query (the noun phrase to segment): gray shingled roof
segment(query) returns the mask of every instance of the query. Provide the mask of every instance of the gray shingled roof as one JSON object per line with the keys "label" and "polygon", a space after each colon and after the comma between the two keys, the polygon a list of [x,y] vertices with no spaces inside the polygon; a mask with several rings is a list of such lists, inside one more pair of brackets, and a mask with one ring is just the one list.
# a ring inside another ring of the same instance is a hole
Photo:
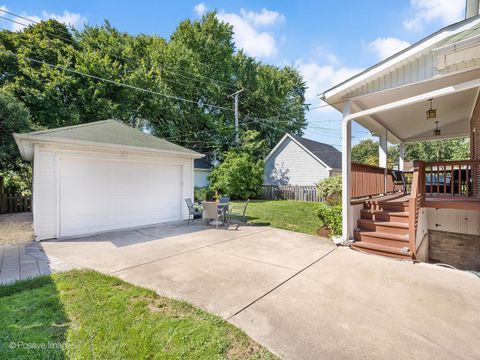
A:
{"label": "gray shingled roof", "polygon": [[201,159],[195,159],[194,162],[194,168],[197,169],[203,169],[208,170],[213,168],[213,165],[208,161],[204,158],[199,158]]}
{"label": "gray shingled roof", "polygon": [[202,155],[194,151],[178,145],[131,127],[116,120],[105,120],[103,121],[94,122],[83,124],[53,129],[38,131],[25,134],[17,134],[16,136],[20,138],[25,137],[30,139],[35,138],[48,140],[50,139],[81,141],[115,145],[120,145],[140,148],[151,149],[168,152],[182,153],[198,157]]}
{"label": "gray shingled roof", "polygon": [[342,165],[342,153],[331,145],[304,138],[294,135],[290,135],[303,146],[332,169],[341,169]]}

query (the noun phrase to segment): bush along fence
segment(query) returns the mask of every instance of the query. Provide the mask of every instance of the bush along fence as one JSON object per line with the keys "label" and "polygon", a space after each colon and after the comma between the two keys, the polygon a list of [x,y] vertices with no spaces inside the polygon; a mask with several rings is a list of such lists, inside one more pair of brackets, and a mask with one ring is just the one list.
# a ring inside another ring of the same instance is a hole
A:
{"label": "bush along fence", "polygon": [[27,212],[31,211],[31,196],[23,196],[17,193],[12,193],[14,194],[4,192],[3,183],[3,179],[4,178],[0,177],[0,214],[12,213]]}
{"label": "bush along fence", "polygon": [[316,186],[293,186],[271,185],[263,185],[262,199],[267,200],[292,200],[312,202],[323,202],[323,199],[319,197]]}

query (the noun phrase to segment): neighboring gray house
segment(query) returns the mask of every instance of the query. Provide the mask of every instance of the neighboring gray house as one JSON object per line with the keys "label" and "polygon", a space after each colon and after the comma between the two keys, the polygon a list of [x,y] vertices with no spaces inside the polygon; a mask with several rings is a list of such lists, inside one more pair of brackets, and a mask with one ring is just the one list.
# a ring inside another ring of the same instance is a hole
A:
{"label": "neighboring gray house", "polygon": [[213,167],[213,165],[208,161],[204,158],[199,158],[201,159],[195,159],[194,162],[194,186],[197,187],[207,187],[209,183],[208,178],[208,176],[211,171]]}
{"label": "neighboring gray house", "polygon": [[342,159],[341,152],[330,145],[307,139],[294,135],[286,134],[269,154],[265,160],[265,166],[264,185],[298,185],[305,186],[314,185],[321,180],[329,177],[335,174],[341,174],[341,163]]}

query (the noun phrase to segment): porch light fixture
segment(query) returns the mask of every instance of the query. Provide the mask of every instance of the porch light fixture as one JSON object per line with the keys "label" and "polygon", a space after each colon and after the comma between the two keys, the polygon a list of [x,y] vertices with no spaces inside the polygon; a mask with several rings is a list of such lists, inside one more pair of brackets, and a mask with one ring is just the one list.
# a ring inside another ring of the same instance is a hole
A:
{"label": "porch light fixture", "polygon": [[436,118],[436,109],[433,109],[432,107],[432,103],[433,99],[429,99],[428,101],[430,102],[430,109],[426,111],[426,119],[432,119]]}
{"label": "porch light fixture", "polygon": [[436,127],[433,131],[433,135],[435,136],[439,136],[441,135],[441,131],[438,127],[438,121],[435,121]]}

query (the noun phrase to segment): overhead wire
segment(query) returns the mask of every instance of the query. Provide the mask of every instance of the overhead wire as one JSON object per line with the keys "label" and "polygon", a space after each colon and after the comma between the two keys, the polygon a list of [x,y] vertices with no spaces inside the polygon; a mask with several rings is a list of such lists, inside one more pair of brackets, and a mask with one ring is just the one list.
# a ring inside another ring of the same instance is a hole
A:
{"label": "overhead wire", "polygon": [[[195,104],[200,107],[206,106],[209,107],[229,111],[233,111],[235,110],[221,106],[220,106],[206,102],[196,101],[173,95],[151,90],[128,84],[118,82],[113,80],[107,79],[94,75],[74,70],[58,64],[52,64],[47,62],[16,54],[12,52],[0,50],[1,51],[16,57],[25,59],[29,61],[46,65],[52,68],[57,68],[69,72],[89,77],[101,81],[142,91],[172,99],[189,103]],[[286,120],[282,120],[277,117],[281,116],[279,114],[266,118],[253,117],[255,118],[254,122],[265,125],[276,130],[284,132],[285,130],[266,124],[268,121],[275,122],[290,123],[292,119]],[[336,135],[339,130],[319,126],[310,122],[307,124],[314,129]],[[19,18],[38,24],[39,22],[5,10],[0,8],[0,11]],[[233,85],[219,80],[202,76],[214,82],[220,83],[235,88]],[[28,26],[27,24],[21,23],[15,20],[0,16],[0,18],[16,23],[23,26]],[[74,43],[73,40],[61,37],[55,34],[51,35],[67,42]],[[335,103],[330,104],[326,104],[307,109],[307,111],[317,109],[322,107],[334,105]],[[185,83],[178,82],[178,80],[174,80],[163,77],[167,82],[171,81],[185,85]],[[118,58],[131,63],[134,60],[123,57]],[[335,120],[319,120],[314,122],[326,122],[328,121],[335,122]],[[199,81],[199,80],[191,77],[187,77],[191,80]],[[108,54],[109,56],[118,57],[116,54]],[[258,109],[253,109],[259,112],[262,112]],[[211,129],[212,132],[217,130]],[[257,101],[254,97],[253,101]]]}
{"label": "overhead wire", "polygon": [[[0,9],[0,11],[33,23],[34,24],[39,24],[40,22],[9,11],[4,9]],[[226,85],[234,89],[237,88],[233,85],[228,83],[220,80],[197,74],[199,76],[214,82],[221,84]],[[165,71],[171,73],[175,75],[179,75],[184,78],[195,81],[202,81],[192,77],[190,72],[188,77],[187,76],[173,72],[160,65],[158,66]],[[108,55],[121,60],[131,62],[135,60],[127,58],[126,57],[108,53]],[[61,37],[47,30],[46,32],[50,34],[51,36],[56,37],[68,42],[73,43],[73,40],[67,38]],[[250,107],[252,105],[246,105],[246,107],[250,109],[260,113],[265,116],[269,116],[264,112],[259,109]],[[30,25],[28,25],[5,17],[0,17],[6,20],[19,24],[26,27]],[[282,115],[287,113],[282,111],[279,106],[273,104],[267,100],[261,99],[266,103],[272,105],[278,109],[280,109]],[[185,83],[178,82],[177,80],[162,78],[168,82],[176,82],[185,85]],[[259,104],[258,100],[254,97],[250,99]],[[247,87],[244,87],[248,92],[254,92]],[[71,34],[62,30],[60,30],[69,36],[71,36]],[[202,87],[201,91],[205,91],[205,87]],[[102,50],[106,50],[104,48],[100,47]],[[182,72],[178,68],[177,71]],[[289,118],[288,122],[292,121]]]}

